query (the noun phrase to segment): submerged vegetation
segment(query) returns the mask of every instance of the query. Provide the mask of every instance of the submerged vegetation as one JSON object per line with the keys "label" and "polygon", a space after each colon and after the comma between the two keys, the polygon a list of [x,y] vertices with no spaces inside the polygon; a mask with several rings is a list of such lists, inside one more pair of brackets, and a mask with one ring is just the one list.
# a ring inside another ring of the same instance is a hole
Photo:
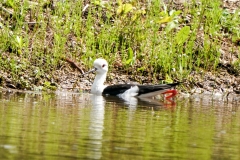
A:
{"label": "submerged vegetation", "polygon": [[92,63],[95,58],[103,57],[109,61],[111,72],[115,71],[133,75],[141,75],[145,77],[149,77],[151,83],[161,83],[161,78],[166,82],[177,81],[190,82],[199,81],[192,74],[199,74],[204,75],[205,72],[210,72],[216,75],[219,75],[219,70],[224,69],[229,74],[238,76],[240,71],[240,44],[240,13],[239,4],[228,4],[220,0],[203,0],[183,1],[176,3],[172,1],[165,4],[163,0],[147,1],[139,1],[135,0],[121,1],[96,1],[86,1],[72,0],[68,1],[56,0],[47,1],[45,0],[31,1],[27,0],[4,0],[0,5],[0,72],[1,74],[0,81],[3,86],[14,88],[34,90],[39,89],[49,89],[53,90],[57,88],[63,76],[68,74],[65,78],[70,76],[67,72],[72,71],[66,61],[66,57],[78,63],[79,66],[85,70],[91,68]]}

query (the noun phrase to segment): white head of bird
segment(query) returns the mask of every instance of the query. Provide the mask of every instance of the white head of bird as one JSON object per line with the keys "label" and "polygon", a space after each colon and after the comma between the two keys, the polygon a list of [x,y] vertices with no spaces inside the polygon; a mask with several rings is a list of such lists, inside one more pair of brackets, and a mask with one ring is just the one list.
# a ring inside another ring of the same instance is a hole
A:
{"label": "white head of bird", "polygon": [[99,58],[95,60],[93,64],[95,70],[97,74],[104,74],[108,72],[108,64],[106,60],[101,58]]}
{"label": "white head of bird", "polygon": [[96,76],[94,80],[93,84],[91,88],[91,92],[92,94],[101,95],[102,93],[102,92],[106,86],[104,85],[104,81],[105,82],[108,70],[108,64],[106,60],[101,58],[99,58],[95,60],[93,64],[94,67],[95,68],[88,72],[87,73],[95,71],[96,72]]}

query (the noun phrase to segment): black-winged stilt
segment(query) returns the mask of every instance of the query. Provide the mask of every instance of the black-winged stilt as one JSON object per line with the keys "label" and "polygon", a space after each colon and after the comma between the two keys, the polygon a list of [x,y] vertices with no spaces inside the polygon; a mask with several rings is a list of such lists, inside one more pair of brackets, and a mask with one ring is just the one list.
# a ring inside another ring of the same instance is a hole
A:
{"label": "black-winged stilt", "polygon": [[105,82],[108,70],[108,64],[106,60],[101,58],[99,58],[95,60],[93,64],[94,68],[91,70],[83,74],[84,75],[94,71],[96,72],[96,76],[94,80],[93,84],[91,87],[91,93],[97,95],[109,95],[123,97],[129,97],[136,96],[140,98],[144,98],[153,97],[160,94],[165,94],[169,93],[172,95],[170,95],[165,98],[170,98],[176,95],[177,93],[178,92],[174,89],[170,89],[178,85],[179,83],[164,84],[154,85],[146,85],[126,84],[119,84],[115,85],[105,86],[104,83]]}

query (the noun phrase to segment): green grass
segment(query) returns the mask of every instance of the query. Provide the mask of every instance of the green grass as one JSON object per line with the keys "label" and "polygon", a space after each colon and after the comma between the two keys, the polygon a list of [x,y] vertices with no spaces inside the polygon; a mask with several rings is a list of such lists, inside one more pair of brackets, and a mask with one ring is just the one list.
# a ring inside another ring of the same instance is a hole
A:
{"label": "green grass", "polygon": [[[136,0],[111,2],[92,1],[86,11],[82,12],[87,3],[85,4],[81,1],[53,1],[53,3],[44,0],[35,2],[15,0],[6,0],[0,4],[1,9],[0,12],[0,49],[1,53],[0,64],[0,69],[2,74],[7,74],[9,79],[20,89],[32,89],[32,84],[38,86],[47,84],[48,89],[51,84],[53,71],[59,69],[65,63],[61,60],[66,57],[78,62],[83,62],[86,68],[91,68],[92,63],[95,58],[102,57],[108,60],[111,65],[110,71],[115,71],[116,62],[121,65],[120,69],[131,74],[166,78],[166,82],[178,80],[179,81],[187,81],[191,71],[216,71],[218,66],[221,55],[220,51],[223,41],[227,40],[232,50],[239,53],[240,24],[239,13],[240,9],[232,13],[222,7],[222,1],[218,0],[202,0],[199,2],[183,3],[184,9],[179,11],[172,3],[166,4],[159,0],[148,2],[140,2]],[[230,64],[239,72],[239,59]],[[157,79],[153,78],[153,81],[161,82]],[[6,77],[2,77],[3,82]]]}

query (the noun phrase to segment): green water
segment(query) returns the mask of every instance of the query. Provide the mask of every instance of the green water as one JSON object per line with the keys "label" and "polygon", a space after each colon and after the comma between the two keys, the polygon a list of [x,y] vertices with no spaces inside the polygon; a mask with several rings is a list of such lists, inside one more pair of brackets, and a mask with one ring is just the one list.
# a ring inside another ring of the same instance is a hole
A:
{"label": "green water", "polygon": [[54,94],[20,93],[0,93],[0,159],[73,159],[138,159],[136,160],[146,159],[240,159],[240,111],[237,104],[225,104],[221,102],[205,103],[187,99],[178,99],[175,106],[169,105],[142,102],[132,99],[128,102],[120,101],[116,99],[109,98],[104,100],[103,97],[96,97],[85,94],[61,93]]}

